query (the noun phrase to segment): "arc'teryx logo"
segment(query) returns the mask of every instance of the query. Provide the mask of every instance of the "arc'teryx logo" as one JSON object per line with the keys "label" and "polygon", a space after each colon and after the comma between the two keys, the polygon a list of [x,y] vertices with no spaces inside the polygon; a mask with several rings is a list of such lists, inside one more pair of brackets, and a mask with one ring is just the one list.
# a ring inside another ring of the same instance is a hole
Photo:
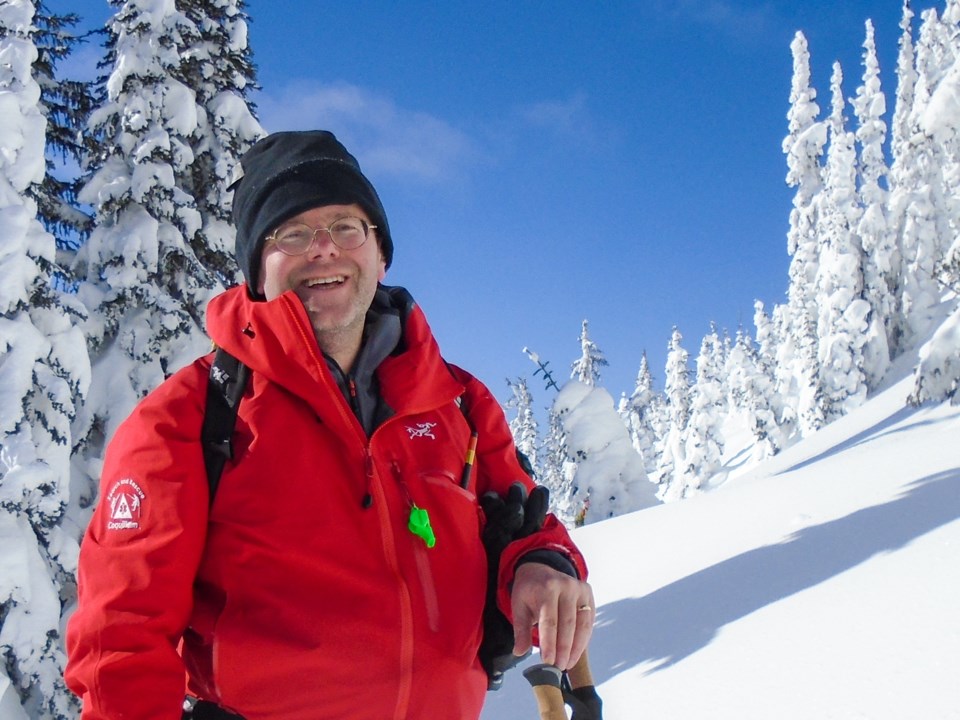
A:
{"label": "arc'teryx logo", "polygon": [[125,478],[115,482],[107,497],[110,516],[106,529],[116,530],[139,529],[142,510],[145,493],[133,479]]}
{"label": "arc'teryx logo", "polygon": [[436,438],[432,431],[438,424],[434,422],[422,422],[412,427],[406,425],[406,429],[409,434],[410,439],[421,437],[427,437],[435,440]]}

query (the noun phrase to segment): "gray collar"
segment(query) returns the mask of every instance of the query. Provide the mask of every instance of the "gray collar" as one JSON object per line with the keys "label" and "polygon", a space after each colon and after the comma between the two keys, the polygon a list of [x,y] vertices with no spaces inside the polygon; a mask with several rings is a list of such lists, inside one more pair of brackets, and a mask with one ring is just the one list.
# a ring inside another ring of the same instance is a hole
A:
{"label": "gray collar", "polygon": [[[376,371],[380,364],[393,353],[402,350],[403,321],[409,311],[409,294],[399,288],[390,288],[379,286],[366,317],[363,339],[360,350],[350,374],[346,375],[333,358],[325,355],[326,360],[346,399],[369,437],[375,428],[394,412],[381,399]],[[355,390],[351,392],[350,383],[351,379]]]}

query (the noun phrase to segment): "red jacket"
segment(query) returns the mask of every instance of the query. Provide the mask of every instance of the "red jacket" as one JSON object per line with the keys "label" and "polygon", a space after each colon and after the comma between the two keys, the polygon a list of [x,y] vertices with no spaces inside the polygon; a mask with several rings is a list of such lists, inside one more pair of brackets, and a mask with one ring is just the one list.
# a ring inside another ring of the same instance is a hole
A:
{"label": "red jacket", "polygon": [[[254,370],[238,416],[235,463],[228,463],[211,510],[199,436],[211,357],[203,358],[171,377],[137,407],[111,441],[102,474],[100,500],[81,546],[78,609],[69,622],[67,684],[83,698],[85,720],[179,720],[186,673],[190,692],[254,720],[411,719],[462,720],[479,716],[487,681],[477,659],[487,575],[477,496],[492,488],[504,495],[512,481],[528,481],[516,459],[508,428],[498,403],[480,382],[464,374],[470,417],[479,434],[477,462],[469,491],[458,486],[471,431],[455,401],[465,390],[447,368],[421,311],[415,307],[404,324],[405,351],[382,362],[377,372],[383,398],[396,413],[367,438],[320,353],[303,306],[291,292],[269,303],[249,301],[243,287],[223,293],[210,304],[207,323],[214,341]],[[530,549],[549,548],[565,553],[585,578],[585,564],[561,525],[551,516],[542,532],[509,546],[503,557],[502,599],[516,560]],[[432,549],[406,528],[412,504],[428,510],[437,541]]]}

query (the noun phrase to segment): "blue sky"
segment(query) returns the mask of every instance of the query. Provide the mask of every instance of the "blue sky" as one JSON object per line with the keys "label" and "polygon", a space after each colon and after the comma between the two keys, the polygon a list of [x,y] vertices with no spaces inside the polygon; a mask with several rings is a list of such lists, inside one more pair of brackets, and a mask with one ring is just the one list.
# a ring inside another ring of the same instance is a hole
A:
{"label": "blue sky", "polygon": [[[590,2],[335,2],[249,0],[250,36],[261,89],[254,97],[266,130],[321,128],[333,130],[356,156],[383,198],[397,250],[387,283],[405,285],[424,308],[447,358],[479,375],[501,400],[508,396],[505,378],[531,377],[534,367],[520,350],[527,345],[548,360],[560,381],[579,354],[578,336],[583,318],[610,363],[601,382],[616,397],[632,388],[644,349],[659,385],[672,328],[678,325],[692,361],[712,320],[733,334],[741,321],[752,332],[753,300],[762,299],[768,307],[783,300],[787,286],[786,234],[791,201],[781,143],[787,129],[792,62],[789,45],[797,29],[807,35],[820,107],[829,110],[829,79],[834,59],[844,64],[844,95],[852,98],[860,81],[864,21],[873,18],[890,116],[902,0],[823,2],[819,0],[661,0]],[[47,0],[51,11],[74,11],[96,25],[113,12],[103,0]],[[922,9],[943,7],[943,1],[914,0],[915,29]],[[531,384],[538,407],[553,399],[535,378]]]}

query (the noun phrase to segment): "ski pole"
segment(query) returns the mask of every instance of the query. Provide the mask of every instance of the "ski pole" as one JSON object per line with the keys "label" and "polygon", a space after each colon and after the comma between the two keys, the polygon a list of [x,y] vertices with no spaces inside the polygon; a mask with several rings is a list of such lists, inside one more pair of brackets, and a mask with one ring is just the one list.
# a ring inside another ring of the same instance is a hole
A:
{"label": "ski pole", "polygon": [[585,650],[576,664],[571,668],[567,672],[570,683],[570,687],[574,689],[595,685],[593,677],[588,662],[587,655],[587,651]]}
{"label": "ski pole", "polygon": [[535,664],[524,670],[523,674],[532,687],[536,698],[541,720],[567,720],[565,706],[561,689],[561,680],[562,672],[555,666],[547,664]]}

